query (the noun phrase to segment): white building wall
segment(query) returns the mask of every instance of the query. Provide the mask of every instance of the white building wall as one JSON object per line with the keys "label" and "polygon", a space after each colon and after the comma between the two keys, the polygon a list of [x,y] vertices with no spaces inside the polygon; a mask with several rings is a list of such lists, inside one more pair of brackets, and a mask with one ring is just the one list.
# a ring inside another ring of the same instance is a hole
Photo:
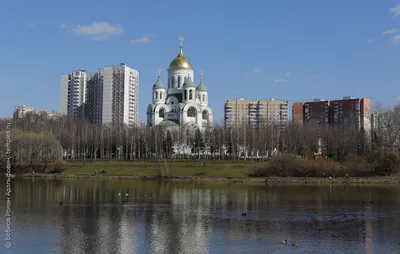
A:
{"label": "white building wall", "polygon": [[105,67],[99,72],[101,72],[103,89],[102,106],[102,124],[111,123],[112,121],[112,107],[113,99],[112,101],[113,85],[113,68],[111,67]]}
{"label": "white building wall", "polygon": [[65,75],[61,75],[61,79],[60,96],[60,113],[63,115],[67,115],[68,101],[68,91],[69,79],[67,74],[63,74]]}
{"label": "white building wall", "polygon": [[124,81],[123,88],[124,86],[123,103],[123,123],[129,124],[130,110],[130,102],[129,98],[131,94],[130,88],[131,84],[131,79],[132,77],[130,68],[126,66],[122,66],[124,73]]}
{"label": "white building wall", "polygon": [[[125,65],[121,64],[120,66],[105,67],[102,71],[103,80],[102,117],[102,124],[111,123],[119,111],[122,115],[122,119],[121,123],[132,125],[138,124],[139,96],[139,73],[135,70]],[[113,97],[113,92],[116,92],[118,86],[123,86],[123,93],[121,97]],[[123,73],[123,79],[119,81],[114,79],[114,73],[119,73]],[[117,108],[116,100],[119,100],[119,108]]]}
{"label": "white building wall", "polygon": [[84,107],[86,102],[86,81],[87,83],[86,71],[79,70],[81,71],[73,71],[72,73],[61,76],[60,97],[60,112],[65,115],[67,115],[73,118],[77,118],[84,117],[85,109]]}
{"label": "white building wall", "polygon": [[[182,87],[185,80],[189,77],[191,78],[193,82],[195,82],[194,77],[194,71],[191,69],[171,69],[169,70],[168,71],[168,92],[169,94],[173,93],[177,93]],[[172,78],[174,78],[174,83],[172,83]],[[178,83],[179,78],[180,76],[180,83]]]}
{"label": "white building wall", "polygon": [[130,72],[130,76],[129,97],[129,120],[128,124],[131,125],[135,125],[139,123],[139,83],[140,85],[139,78],[139,72],[131,68],[129,68]]}

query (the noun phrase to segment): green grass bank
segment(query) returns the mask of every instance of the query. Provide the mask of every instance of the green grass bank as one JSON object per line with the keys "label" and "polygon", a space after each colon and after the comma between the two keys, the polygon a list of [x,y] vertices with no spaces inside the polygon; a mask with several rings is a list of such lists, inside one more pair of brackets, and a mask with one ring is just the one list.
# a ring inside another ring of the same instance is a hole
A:
{"label": "green grass bank", "polygon": [[[27,177],[60,178],[77,178],[112,179],[121,180],[125,179],[148,180],[196,181],[213,182],[241,183],[256,184],[358,184],[400,184],[400,176],[398,173],[389,177],[335,177],[331,178],[327,177],[301,177],[289,176],[285,177],[273,176],[264,176],[254,177],[254,173],[261,169],[264,170],[275,167],[270,161],[234,161],[190,160],[178,160],[158,161],[154,160],[138,161],[103,161],[100,160],[96,161],[66,161],[65,170],[59,173],[26,173],[21,176]],[[107,174],[95,174],[96,169],[97,171],[105,170]],[[205,174],[200,176],[195,175],[200,172]]]}

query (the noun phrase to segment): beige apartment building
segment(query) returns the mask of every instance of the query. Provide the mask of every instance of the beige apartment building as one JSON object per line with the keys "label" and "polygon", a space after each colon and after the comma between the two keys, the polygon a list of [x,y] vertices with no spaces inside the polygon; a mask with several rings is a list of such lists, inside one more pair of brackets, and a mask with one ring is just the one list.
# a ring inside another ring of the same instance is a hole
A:
{"label": "beige apartment building", "polygon": [[21,106],[15,106],[13,112],[13,119],[21,119],[26,117],[29,113],[37,115],[45,115],[49,118],[55,119],[56,118],[60,116],[60,113],[55,111],[51,111],[45,110],[36,109],[32,107],[24,105],[19,105]]}
{"label": "beige apartment building", "polygon": [[225,127],[229,127],[238,126],[248,125],[256,127],[267,125],[271,125],[275,124],[284,127],[288,124],[288,100],[277,100],[273,99],[267,100],[244,100],[243,98],[235,100],[226,100],[224,103],[224,117]]}

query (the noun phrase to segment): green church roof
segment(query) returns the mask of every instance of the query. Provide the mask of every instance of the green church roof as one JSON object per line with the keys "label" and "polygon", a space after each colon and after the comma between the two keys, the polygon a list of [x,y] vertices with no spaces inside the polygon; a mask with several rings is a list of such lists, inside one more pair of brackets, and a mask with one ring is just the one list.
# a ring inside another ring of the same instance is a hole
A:
{"label": "green church roof", "polygon": [[172,120],[164,120],[158,125],[161,126],[179,126],[179,124]]}
{"label": "green church roof", "polygon": [[196,89],[196,90],[200,92],[203,91],[208,91],[208,90],[203,81],[202,80]]}
{"label": "green church roof", "polygon": [[183,86],[184,87],[196,87],[191,78],[187,78],[184,83]]}
{"label": "green church roof", "polygon": [[160,76],[159,76],[157,81],[156,82],[153,86],[153,89],[165,89],[165,87],[161,79],[160,80]]}

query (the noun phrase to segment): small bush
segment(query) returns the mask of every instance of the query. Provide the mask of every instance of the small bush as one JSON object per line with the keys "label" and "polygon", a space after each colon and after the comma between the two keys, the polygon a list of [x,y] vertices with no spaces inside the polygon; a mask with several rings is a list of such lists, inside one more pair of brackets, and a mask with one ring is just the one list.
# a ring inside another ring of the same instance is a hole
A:
{"label": "small bush", "polygon": [[58,159],[50,164],[50,168],[48,172],[49,173],[61,173],[65,170],[67,169],[67,164],[64,160]]}
{"label": "small bush", "polygon": [[269,176],[286,177],[343,177],[347,176],[354,177],[366,177],[376,175],[373,167],[364,158],[360,157],[351,158],[341,163],[328,160],[320,160],[316,161],[311,159],[303,159],[289,154],[286,154],[271,158],[270,163],[266,168],[260,168],[253,171],[255,172],[249,176],[258,177],[271,177]]}
{"label": "small bush", "polygon": [[392,151],[384,149],[380,149],[382,150],[377,150],[371,153],[369,157],[368,158],[368,162],[371,164],[375,171],[377,175],[384,176],[389,176],[392,174],[399,172],[400,163],[400,159],[398,154]]}
{"label": "small bush", "polygon": [[348,176],[353,177],[364,177],[375,176],[376,174],[373,167],[368,161],[366,158],[360,156],[347,158],[346,157],[345,162]]}

